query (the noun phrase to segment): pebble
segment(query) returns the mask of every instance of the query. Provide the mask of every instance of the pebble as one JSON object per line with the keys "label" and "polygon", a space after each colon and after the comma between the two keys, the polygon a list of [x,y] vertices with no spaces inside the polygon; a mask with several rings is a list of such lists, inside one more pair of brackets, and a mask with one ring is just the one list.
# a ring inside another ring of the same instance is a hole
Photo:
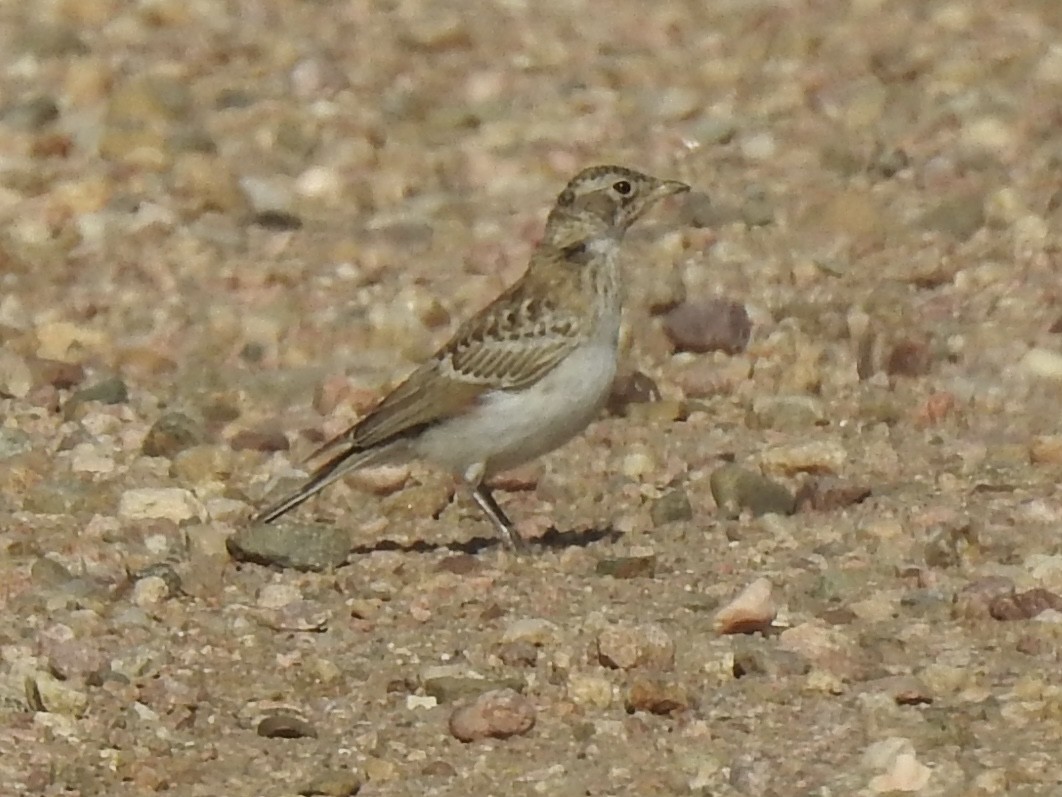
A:
{"label": "pebble", "polygon": [[676,351],[687,351],[697,353],[719,351],[729,354],[736,354],[745,350],[751,337],[752,323],[744,304],[721,298],[687,300],[664,315],[664,330]]}
{"label": "pebble", "polygon": [[165,487],[163,488],[136,488],[124,491],[120,497],[117,515],[122,519],[131,520],[165,519],[178,523],[192,519],[205,520],[205,509],[191,491],[183,488]]}
{"label": "pebble", "polygon": [[607,709],[613,701],[613,686],[610,680],[598,675],[576,672],[569,674],[566,686],[566,693],[569,699],[577,705],[600,709]]}
{"label": "pebble", "polygon": [[260,588],[256,597],[256,605],[261,608],[270,609],[280,609],[302,599],[302,594],[298,587],[287,583],[271,583]]}
{"label": "pebble", "polygon": [[310,722],[294,714],[283,712],[270,715],[264,718],[257,724],[256,731],[257,735],[266,738],[296,739],[301,738],[317,738],[319,732]]}
{"label": "pebble", "polygon": [[752,405],[751,418],[753,428],[789,431],[811,428],[825,421],[825,410],[821,400],[812,396],[800,395],[767,395],[754,397]]}
{"label": "pebble", "polygon": [[1025,372],[1038,377],[1058,381],[1062,380],[1062,353],[1049,349],[1037,347],[1033,347],[1026,352],[1021,359],[1019,365]]}
{"label": "pebble", "polygon": [[529,700],[511,689],[490,690],[480,695],[469,705],[456,708],[449,717],[449,730],[454,737],[465,743],[487,738],[505,739],[513,736],[526,734],[535,726],[536,711]]}
{"label": "pebble", "polygon": [[910,740],[902,737],[892,737],[872,744],[864,752],[862,762],[867,770],[881,772],[871,778],[868,785],[874,793],[886,794],[896,792],[907,793],[919,791],[929,784],[932,774],[932,770],[917,760],[913,745]]}
{"label": "pebble", "polygon": [[802,484],[795,496],[797,511],[806,510],[824,512],[833,511],[861,503],[871,496],[873,492],[872,488],[868,485],[831,476],[811,477]]}
{"label": "pebble", "polygon": [[393,761],[375,756],[370,756],[363,762],[362,767],[366,777],[370,782],[381,783],[393,781],[399,778],[400,772],[399,768]]}
{"label": "pebble", "polygon": [[772,584],[768,578],[758,578],[745,587],[737,596],[716,612],[714,619],[715,630],[721,634],[749,634],[767,631],[778,614],[772,598]]}
{"label": "pebble", "polygon": [[857,671],[858,663],[854,656],[854,645],[843,632],[834,627],[827,627],[815,622],[806,622],[785,630],[777,637],[780,648],[796,654],[815,667],[819,668],[833,676],[847,677]]}
{"label": "pebble", "polygon": [[656,572],[657,556],[652,550],[648,550],[643,553],[632,552],[629,556],[603,558],[595,564],[595,574],[620,579],[645,578],[653,578]]}
{"label": "pebble", "polygon": [[436,675],[425,675],[422,679],[422,688],[426,694],[441,703],[450,703],[468,698],[477,697],[487,692],[502,690],[520,691],[524,685],[521,678],[511,678],[491,679],[478,676],[454,674],[440,674]]}
{"label": "pebble", "polygon": [[6,348],[0,348],[0,396],[23,398],[28,395],[33,385],[33,376],[30,368],[23,358]]}
{"label": "pebble", "polygon": [[989,613],[994,619],[1002,621],[1016,621],[1030,619],[1048,610],[1062,611],[1062,596],[1043,588],[1035,588],[1024,592],[1000,595],[993,599],[989,605]]}
{"label": "pebble", "polygon": [[755,471],[732,464],[726,464],[715,469],[710,476],[709,483],[712,495],[719,509],[725,516],[736,517],[746,510],[757,516],[768,514],[792,514],[796,506],[794,495],[783,485]]}
{"label": "pebble", "polygon": [[798,473],[824,474],[837,475],[844,467],[848,458],[847,449],[840,440],[826,438],[788,445],[776,446],[763,451],[760,460],[765,470],[791,475]]}
{"label": "pebble", "polygon": [[597,634],[597,653],[599,662],[608,668],[628,670],[635,668],[658,670],[667,670],[673,666],[675,657],[675,643],[661,626],[654,624],[643,625],[608,625]]}
{"label": "pebble", "polygon": [[112,377],[78,390],[68,399],[63,408],[64,417],[68,419],[73,418],[77,410],[83,405],[90,402],[96,402],[107,405],[123,404],[128,401],[128,390],[123,380],[117,377]]}
{"label": "pebble", "polygon": [[665,493],[659,498],[654,500],[650,508],[650,518],[655,529],[671,523],[693,520],[693,510],[685,490],[681,488],[675,488]]}
{"label": "pebble", "polygon": [[178,453],[200,442],[202,435],[201,426],[183,412],[164,412],[153,424],[146,435],[140,451],[146,456],[171,458]]}
{"label": "pebble", "polygon": [[337,526],[299,523],[281,524],[259,524],[246,525],[226,540],[227,550],[233,559],[271,566],[310,571],[329,571],[346,563],[352,546],[348,530]]}
{"label": "pebble", "polygon": [[81,383],[85,377],[85,369],[81,364],[57,361],[34,356],[27,362],[33,375],[33,382],[35,386],[48,385],[61,390],[69,389]]}
{"label": "pebble", "polygon": [[280,451],[287,451],[291,448],[288,439],[284,432],[278,428],[264,427],[256,429],[246,429],[238,431],[229,440],[229,447],[235,451],[249,450],[268,453]]}
{"label": "pebble", "polygon": [[165,579],[159,576],[149,576],[137,580],[133,587],[131,598],[133,604],[141,608],[147,608],[155,606],[169,598],[172,592],[171,588]]}
{"label": "pebble", "polygon": [[298,793],[304,797],[314,797],[318,795],[325,797],[353,797],[360,789],[362,784],[357,773],[340,769],[339,771],[329,771],[317,774],[304,786],[299,788]]}
{"label": "pebble", "polygon": [[1013,595],[1015,591],[1015,584],[1013,580],[1007,577],[999,575],[983,576],[968,583],[956,592],[953,602],[952,615],[959,619],[963,619],[980,621],[990,616],[990,607],[999,598]]}
{"label": "pebble", "polygon": [[939,200],[936,205],[924,213],[919,220],[919,224],[926,230],[944,233],[960,241],[965,241],[984,226],[985,219],[983,198],[979,195],[963,193]]}
{"label": "pebble", "polygon": [[226,480],[232,473],[235,467],[235,458],[231,449],[226,446],[219,445],[199,444],[182,450],[173,456],[170,468],[170,474],[181,482],[192,484],[201,484],[209,482]]}
{"label": "pebble", "polygon": [[556,624],[541,618],[522,618],[514,621],[507,626],[502,635],[501,640],[503,644],[526,642],[536,646],[543,646],[556,643],[559,638],[559,629]]}
{"label": "pebble", "polygon": [[343,191],[343,182],[335,169],[322,166],[312,166],[305,170],[296,178],[294,188],[295,192],[304,198],[335,203],[341,199]]}
{"label": "pebble", "polygon": [[655,381],[650,377],[638,371],[631,371],[622,374],[615,379],[607,403],[608,410],[611,414],[621,416],[626,414],[630,404],[645,404],[661,401],[661,393]]}
{"label": "pebble", "polygon": [[58,679],[49,673],[39,672],[25,678],[26,700],[33,710],[47,712],[75,718],[82,717],[88,709],[89,697],[85,692],[64,681]]}
{"label": "pebble", "polygon": [[633,678],[626,691],[624,703],[628,712],[642,711],[659,715],[671,715],[690,708],[690,698],[685,688],[680,684],[667,680],[640,675]]}

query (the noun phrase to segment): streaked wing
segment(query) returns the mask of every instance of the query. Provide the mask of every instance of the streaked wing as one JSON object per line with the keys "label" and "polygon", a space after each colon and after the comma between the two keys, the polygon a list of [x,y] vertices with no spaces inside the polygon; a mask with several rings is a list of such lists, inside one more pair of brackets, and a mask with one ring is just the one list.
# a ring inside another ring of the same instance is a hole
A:
{"label": "streaked wing", "polygon": [[413,433],[435,422],[464,412],[485,392],[491,390],[519,390],[533,384],[566,357],[579,342],[575,321],[558,319],[552,308],[538,300],[522,299],[518,289],[502,297],[511,301],[491,305],[465,323],[448,343],[390,394],[368,415],[341,437],[361,449],[370,448]]}

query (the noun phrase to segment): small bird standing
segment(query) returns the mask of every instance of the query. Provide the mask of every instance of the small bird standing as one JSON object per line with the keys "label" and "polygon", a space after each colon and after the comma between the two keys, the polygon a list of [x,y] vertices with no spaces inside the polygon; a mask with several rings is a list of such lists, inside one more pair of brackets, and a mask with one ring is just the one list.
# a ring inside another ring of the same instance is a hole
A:
{"label": "small bird standing", "polygon": [[298,490],[253,518],[269,524],[353,469],[419,459],[450,469],[464,481],[509,548],[522,548],[522,539],[483,481],[490,475],[519,466],[564,444],[590,424],[606,400],[616,371],[622,299],[619,281],[618,248],[627,229],[661,198],[689,190],[682,182],[661,180],[617,165],[583,169],[560,193],[524,275],[493,302],[463,324],[453,337],[360,421],[324,445],[312,457],[331,454]]}

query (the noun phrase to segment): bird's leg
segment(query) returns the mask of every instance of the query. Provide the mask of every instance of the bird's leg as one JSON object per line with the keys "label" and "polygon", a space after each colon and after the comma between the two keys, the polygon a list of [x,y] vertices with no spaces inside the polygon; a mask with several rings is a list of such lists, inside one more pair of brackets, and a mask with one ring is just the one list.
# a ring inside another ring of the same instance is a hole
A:
{"label": "bird's leg", "polygon": [[512,550],[519,552],[525,552],[527,547],[515,527],[498,504],[489,490],[484,484],[480,483],[471,486],[471,493],[476,503],[489,518],[502,538],[505,545]]}

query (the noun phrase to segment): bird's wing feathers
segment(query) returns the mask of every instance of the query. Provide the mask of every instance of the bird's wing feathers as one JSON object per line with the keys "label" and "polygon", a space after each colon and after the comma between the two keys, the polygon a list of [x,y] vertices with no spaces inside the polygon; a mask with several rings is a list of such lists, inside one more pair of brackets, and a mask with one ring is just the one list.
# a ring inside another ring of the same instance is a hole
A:
{"label": "bird's wing feathers", "polygon": [[415,371],[362,420],[320,448],[313,458],[346,445],[353,451],[363,451],[415,433],[434,422],[463,413],[484,393],[491,390],[517,390],[528,387],[550,371],[574,349],[580,338],[578,324],[569,318],[563,318],[540,299],[520,301],[515,293],[503,312],[495,304],[469,320],[437,354]]}

